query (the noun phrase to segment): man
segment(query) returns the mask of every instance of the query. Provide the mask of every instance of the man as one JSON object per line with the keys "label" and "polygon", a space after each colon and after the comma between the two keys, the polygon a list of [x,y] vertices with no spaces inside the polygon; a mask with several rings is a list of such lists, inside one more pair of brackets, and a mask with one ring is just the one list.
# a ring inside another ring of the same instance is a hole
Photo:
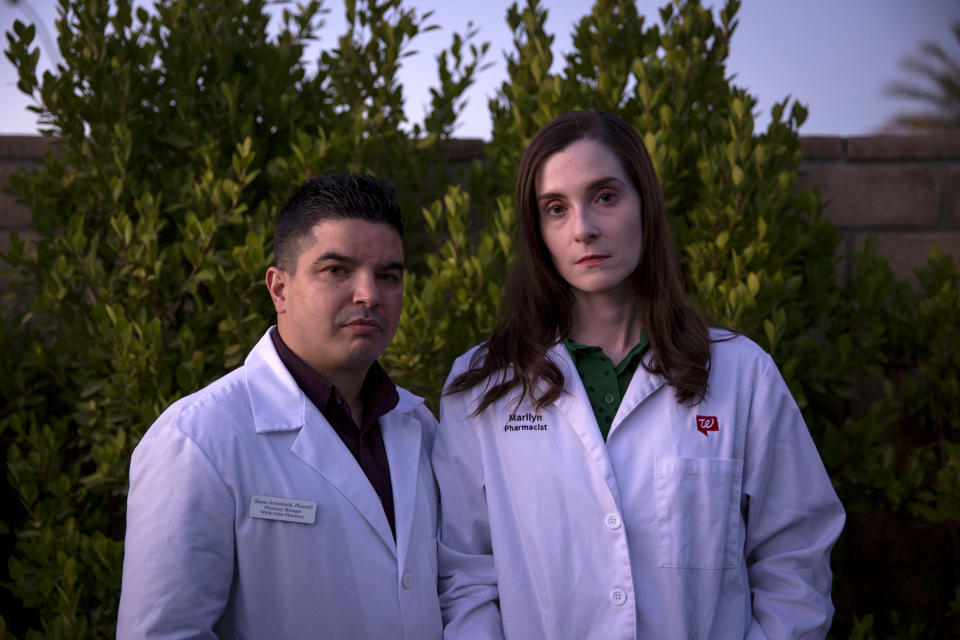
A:
{"label": "man", "polygon": [[171,406],[146,433],[132,456],[123,579],[118,625],[119,638],[371,638],[421,640],[443,635],[436,589],[436,491],[429,460],[437,424],[421,399],[394,385],[376,360],[392,340],[400,317],[403,288],[402,222],[390,188],[371,177],[338,174],[309,179],[283,208],[275,224],[275,265],[267,269],[266,282],[277,313],[277,322],[256,345],[241,368]]}

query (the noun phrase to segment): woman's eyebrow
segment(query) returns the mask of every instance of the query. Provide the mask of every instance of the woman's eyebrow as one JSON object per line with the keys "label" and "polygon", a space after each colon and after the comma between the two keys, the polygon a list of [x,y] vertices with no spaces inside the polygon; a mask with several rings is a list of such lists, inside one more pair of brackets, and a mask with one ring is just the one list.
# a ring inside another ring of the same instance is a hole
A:
{"label": "woman's eyebrow", "polygon": [[[607,176],[595,180],[586,185],[586,190],[589,191],[611,183],[622,183],[621,179],[615,176]],[[560,198],[564,197],[564,194],[557,192],[549,192],[537,195],[537,201],[553,198]]]}

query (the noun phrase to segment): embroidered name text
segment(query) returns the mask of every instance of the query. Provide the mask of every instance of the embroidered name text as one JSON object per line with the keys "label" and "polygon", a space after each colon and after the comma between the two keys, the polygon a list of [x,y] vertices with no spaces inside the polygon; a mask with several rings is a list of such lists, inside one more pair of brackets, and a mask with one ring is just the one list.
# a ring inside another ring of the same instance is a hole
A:
{"label": "embroidered name text", "polygon": [[544,422],[542,414],[536,414],[529,412],[517,414],[510,414],[508,423],[504,427],[504,432],[519,431],[544,431],[548,430],[548,425]]}

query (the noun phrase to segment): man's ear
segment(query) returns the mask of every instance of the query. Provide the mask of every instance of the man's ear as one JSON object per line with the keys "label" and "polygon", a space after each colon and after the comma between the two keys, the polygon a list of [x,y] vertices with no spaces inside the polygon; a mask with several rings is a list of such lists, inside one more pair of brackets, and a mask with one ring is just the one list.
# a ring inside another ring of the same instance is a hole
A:
{"label": "man's ear", "polygon": [[266,273],[266,285],[271,296],[275,309],[278,314],[284,313],[286,304],[285,300],[286,290],[289,274],[276,266],[270,266]]}

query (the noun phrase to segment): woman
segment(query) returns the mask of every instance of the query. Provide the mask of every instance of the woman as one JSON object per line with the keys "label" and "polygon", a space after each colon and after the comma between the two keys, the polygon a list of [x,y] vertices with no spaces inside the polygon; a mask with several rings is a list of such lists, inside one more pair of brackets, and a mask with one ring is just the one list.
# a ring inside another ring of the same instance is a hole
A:
{"label": "woman", "polygon": [[441,426],[432,458],[442,498],[438,572],[446,637],[481,638],[823,638],[831,621],[829,554],[845,517],[797,407],[771,358],[747,338],[708,328],[684,299],[657,175],[637,133],[618,116],[596,112],[572,112],[559,117],[537,132],[522,160],[516,182],[519,242],[498,324],[490,339],[455,362],[441,405]]}

